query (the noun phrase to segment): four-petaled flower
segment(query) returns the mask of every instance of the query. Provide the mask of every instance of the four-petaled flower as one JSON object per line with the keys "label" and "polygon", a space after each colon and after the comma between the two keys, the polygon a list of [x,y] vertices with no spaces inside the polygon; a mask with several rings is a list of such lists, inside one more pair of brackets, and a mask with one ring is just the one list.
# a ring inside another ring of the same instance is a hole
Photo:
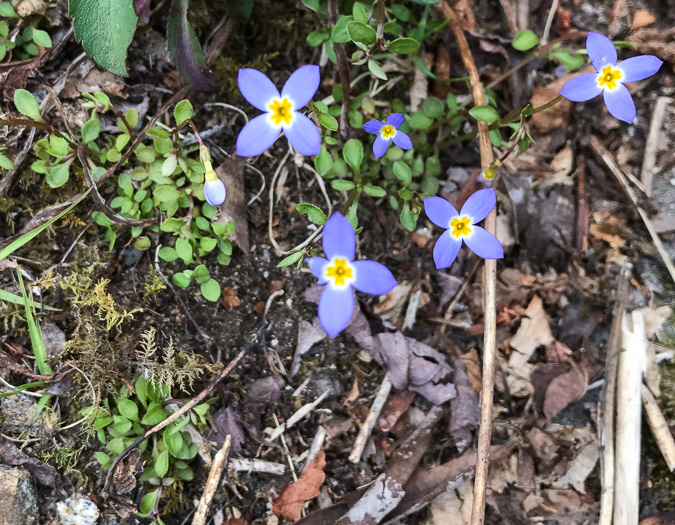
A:
{"label": "four-petaled flower", "polygon": [[265,112],[248,122],[238,136],[236,146],[237,154],[244,157],[251,157],[259,155],[271,147],[279,136],[282,130],[295,150],[306,157],[321,153],[321,137],[317,126],[306,116],[298,111],[308,104],[318,89],[320,81],[319,67],[315,65],[305,65],[296,70],[288,79],[280,93],[270,79],[263,73],[255,69],[246,68],[239,71],[238,76],[239,89],[246,100],[258,109]]}
{"label": "four-petaled flower", "polygon": [[402,149],[409,150],[413,147],[410,137],[397,129],[404,123],[404,116],[399,113],[392,113],[384,123],[376,120],[372,120],[366,123],[363,128],[367,133],[379,135],[375,140],[373,144],[373,152],[376,158],[381,158],[386,152],[389,147],[391,141]]}
{"label": "four-petaled flower", "polygon": [[596,72],[577,76],[569,80],[563,87],[560,94],[569,100],[576,102],[583,102],[591,99],[602,93],[608,110],[614,117],[631,124],[636,116],[636,108],[629,91],[623,84],[642,80],[656,73],[663,63],[660,59],[652,55],[646,55],[630,58],[617,64],[617,50],[609,38],[597,33],[589,33],[586,45],[589,57]]}
{"label": "four-petaled flower", "polygon": [[391,272],[383,264],[369,260],[361,260],[353,261],[356,247],[356,239],[353,227],[341,213],[336,213],[325,222],[323,233],[323,247],[327,258],[317,257],[306,259],[319,285],[326,285],[319,300],[318,313],[321,325],[329,336],[333,338],[346,328],[352,318],[354,305],[354,289],[372,295],[383,295],[388,293],[398,284]]}
{"label": "four-petaled flower", "polygon": [[503,247],[495,236],[476,224],[484,219],[496,205],[496,195],[494,190],[490,188],[475,191],[465,202],[460,212],[448,201],[439,197],[431,197],[424,199],[424,209],[430,220],[439,227],[447,229],[438,239],[435,245],[433,253],[435,264],[438,269],[449,267],[454,261],[464,241],[470,249],[480,257],[487,259],[496,259],[503,258]]}

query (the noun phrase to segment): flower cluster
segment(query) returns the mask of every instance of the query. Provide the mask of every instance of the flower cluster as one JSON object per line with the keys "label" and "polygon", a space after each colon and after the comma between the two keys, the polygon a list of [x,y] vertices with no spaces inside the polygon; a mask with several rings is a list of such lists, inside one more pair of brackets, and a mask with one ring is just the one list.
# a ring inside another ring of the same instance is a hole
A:
{"label": "flower cluster", "polygon": [[[255,69],[239,70],[238,80],[241,93],[248,102],[264,113],[254,118],[241,130],[236,143],[237,154],[244,157],[258,156],[271,147],[283,132],[296,152],[307,157],[321,153],[321,135],[317,125],[300,111],[311,101],[320,84],[320,67],[306,64],[291,74],[280,92],[266,75]],[[307,259],[310,269],[323,289],[318,308],[320,323],[330,337],[335,337],[350,323],[354,309],[354,290],[373,295],[387,294],[398,284],[392,274],[382,263],[369,260],[355,260],[356,238],[353,225],[341,214],[337,212],[325,222],[323,232],[323,247],[326,257],[312,257]],[[480,257],[487,259],[504,258],[503,246],[494,235],[478,225],[495,209],[497,202],[496,194],[492,186],[503,158],[482,169],[478,181],[488,187],[470,195],[459,212],[448,200],[434,196],[425,198],[423,204],[426,215],[433,224],[445,230],[434,244],[433,257],[437,269],[448,268],[455,260],[463,243]],[[581,102],[589,100],[602,93],[609,112],[618,119],[631,123],[637,114],[630,94],[624,84],[644,79],[656,73],[663,63],[655,56],[639,56],[617,63],[617,50],[608,37],[595,33],[590,33],[587,40],[587,51],[595,72],[574,77],[563,86],[560,95],[572,101]],[[413,150],[412,138],[399,129],[406,122],[403,113],[392,113],[384,121],[370,120],[363,127],[363,131],[377,136],[373,143],[373,154],[378,160],[384,156],[392,142],[401,149]],[[222,204],[226,195],[225,188],[213,169],[207,151],[202,157],[206,170],[204,192],[207,202],[215,206]]]}

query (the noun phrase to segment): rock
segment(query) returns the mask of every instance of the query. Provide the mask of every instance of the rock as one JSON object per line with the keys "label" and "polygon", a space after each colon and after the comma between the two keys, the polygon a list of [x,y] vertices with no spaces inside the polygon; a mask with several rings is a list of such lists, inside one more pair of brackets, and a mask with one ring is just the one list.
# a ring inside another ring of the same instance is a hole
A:
{"label": "rock", "polygon": [[19,431],[33,427],[35,428],[39,427],[43,430],[53,429],[58,423],[58,415],[54,412],[47,418],[46,411],[42,410],[37,419],[34,419],[36,407],[36,402],[24,393],[11,396],[0,398],[0,423]]}
{"label": "rock", "polygon": [[30,473],[23,468],[0,465],[0,525],[35,525],[39,524],[38,517],[37,500],[33,482]]}
{"label": "rock", "polygon": [[80,495],[75,494],[64,501],[57,503],[57,510],[59,518],[58,525],[94,525],[98,520],[100,513],[97,506],[88,498]]}

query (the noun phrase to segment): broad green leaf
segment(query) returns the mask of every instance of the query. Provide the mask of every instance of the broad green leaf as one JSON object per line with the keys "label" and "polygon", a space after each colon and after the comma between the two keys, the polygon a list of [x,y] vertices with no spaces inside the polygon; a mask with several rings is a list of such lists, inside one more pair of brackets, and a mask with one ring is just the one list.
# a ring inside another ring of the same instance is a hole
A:
{"label": "broad green leaf", "polygon": [[319,123],[326,128],[332,131],[336,131],[338,128],[338,123],[336,119],[330,115],[326,113],[319,113],[318,116]]}
{"label": "broad green leaf", "polygon": [[315,157],[314,163],[318,173],[323,176],[327,174],[331,169],[333,165],[333,160],[331,156],[327,151],[323,150],[320,154]]}
{"label": "broad green leaf", "polygon": [[168,412],[162,408],[161,404],[156,402],[151,402],[148,410],[142,419],[140,424],[154,426],[165,419],[169,416]]}
{"label": "broad green leaf", "polygon": [[368,62],[368,68],[371,73],[378,78],[382,80],[387,80],[387,76],[380,65],[377,61],[371,58]]}
{"label": "broad green leaf", "polygon": [[367,46],[373,45],[377,40],[376,32],[373,28],[366,24],[360,22],[352,21],[347,23],[347,31],[352,41],[361,43]]}
{"label": "broad green leaf", "polygon": [[363,159],[363,147],[361,142],[356,139],[351,139],[344,145],[343,154],[344,159],[356,173],[360,173],[360,166]]}
{"label": "broad green leaf", "polygon": [[91,119],[84,124],[82,128],[82,136],[83,142],[87,143],[98,139],[100,133],[101,127],[101,122],[97,119]]}
{"label": "broad green leaf", "polygon": [[3,154],[0,153],[0,168],[2,168],[8,170],[14,170],[15,168],[13,161]]}
{"label": "broad green leaf", "polygon": [[179,258],[178,254],[174,248],[168,247],[164,247],[159,250],[158,255],[163,261],[171,262]]}
{"label": "broad green leaf", "polygon": [[219,284],[215,280],[211,278],[201,284],[201,290],[202,294],[208,301],[215,302],[219,300],[221,293],[221,289]]}
{"label": "broad green leaf", "polygon": [[155,490],[155,491],[147,493],[142,499],[140,505],[140,512],[145,516],[149,515],[154,509],[157,501],[159,490]]}
{"label": "broad green leaf", "polygon": [[381,187],[368,184],[366,184],[363,189],[366,194],[373,197],[382,197],[386,195],[386,191],[382,188]]}
{"label": "broad green leaf", "polygon": [[191,279],[184,273],[176,273],[173,277],[173,283],[183,288],[187,288],[189,286]]}
{"label": "broad green leaf", "polygon": [[411,129],[427,129],[434,121],[422,110],[418,110],[413,114],[409,123]]}
{"label": "broad green leaf", "polygon": [[351,181],[343,180],[335,180],[333,181],[332,182],[332,187],[337,190],[340,191],[348,191],[354,188],[355,187],[355,183]]}
{"label": "broad green leaf", "polygon": [[64,163],[56,166],[50,170],[46,177],[46,180],[50,187],[57,188],[62,186],[68,181],[69,175],[69,163]]}
{"label": "broad green leaf", "polygon": [[353,7],[352,14],[355,21],[365,24],[367,23],[368,19],[367,13],[364,7],[360,3],[356,2]]}
{"label": "broad green leaf", "polygon": [[138,412],[138,406],[132,401],[128,399],[121,399],[118,403],[118,409],[123,416],[132,421],[139,421]]}
{"label": "broad green leaf", "polygon": [[425,114],[431,118],[437,118],[443,115],[444,111],[444,106],[442,101],[436,97],[430,96],[425,99],[422,104],[422,108]]}
{"label": "broad green leaf", "polygon": [[[174,424],[167,426],[163,433],[163,439],[166,446],[171,455],[176,456],[179,454],[184,445],[184,441],[180,432],[173,432],[170,430],[174,429],[175,425]],[[187,417],[185,421],[190,421]]]}
{"label": "broad green leaf", "polygon": [[[337,22],[333,28],[331,38],[333,42],[338,43],[344,43],[349,42],[350,38],[347,27],[349,23],[353,21],[353,17],[351,16],[340,16]],[[326,47],[332,49],[332,42],[326,40]]]}
{"label": "broad green leaf", "polygon": [[167,27],[167,42],[173,61],[184,80],[194,88],[200,91],[209,91],[215,88],[215,82],[212,73],[206,64],[204,53],[194,32],[187,19],[189,0],[172,0]]}
{"label": "broad green leaf", "polygon": [[387,48],[390,52],[398,54],[408,54],[417,51],[421,44],[416,40],[412,38],[402,37],[403,38],[398,38],[391,42]]}
{"label": "broad green leaf", "polygon": [[516,34],[513,40],[512,44],[515,49],[521,51],[526,51],[535,47],[539,44],[540,40],[539,39],[534,32],[528,29],[525,29]]}
{"label": "broad green leaf", "polygon": [[170,185],[161,185],[156,188],[153,193],[154,197],[161,202],[165,202],[176,201],[181,196],[181,192],[180,192],[174,187]]}
{"label": "broad green leaf", "polygon": [[52,40],[47,32],[39,29],[33,28],[33,40],[36,44],[46,48],[52,47]]}
{"label": "broad green leaf", "polygon": [[155,460],[154,467],[158,477],[164,477],[168,471],[169,465],[169,451],[165,450],[159,454],[159,455]]}
{"label": "broad green leaf", "polygon": [[96,458],[101,465],[101,466],[103,470],[107,470],[111,467],[112,462],[111,458],[106,454],[100,451],[95,453]]}
{"label": "broad green leaf", "polygon": [[14,9],[10,2],[4,1],[6,2],[0,2],[0,16],[7,17],[15,18],[19,18],[19,16]]}
{"label": "broad green leaf", "polygon": [[476,106],[469,110],[469,114],[477,120],[485,122],[490,124],[499,120],[499,115],[497,111],[493,108],[489,106],[485,105]]}
{"label": "broad green leaf", "polygon": [[18,111],[31,119],[39,121],[43,121],[39,109],[39,104],[33,95],[28,91],[24,89],[17,89],[14,94],[14,102]]}
{"label": "broad green leaf", "polygon": [[181,100],[176,106],[174,110],[174,116],[177,125],[180,125],[187,120],[191,119],[193,115],[193,107],[189,100]]}
{"label": "broad green leaf", "polygon": [[396,161],[393,166],[393,170],[395,175],[405,184],[409,184],[412,179],[412,173],[410,168],[405,162],[401,161]]}
{"label": "broad green leaf", "polygon": [[126,75],[127,71],[125,62],[127,51],[136,29],[137,17],[133,7],[133,0],[70,0],[69,9],[69,14],[73,21],[76,40],[82,44],[86,53],[91,57],[102,67],[117,75]]}
{"label": "broad green leaf", "polygon": [[404,202],[401,210],[400,219],[401,223],[406,229],[413,232],[416,226],[418,215],[412,213],[408,202]]}
{"label": "broad green leaf", "polygon": [[193,255],[193,250],[192,246],[189,241],[183,238],[178,238],[175,243],[175,248],[178,255],[186,264],[190,264],[193,260],[192,253]]}
{"label": "broad green leaf", "polygon": [[144,376],[139,376],[135,383],[135,388],[136,394],[139,400],[143,406],[147,408],[147,401],[148,385],[147,381]]}
{"label": "broad green leaf", "polygon": [[326,222],[327,218],[323,211],[319,208],[313,204],[309,203],[300,203],[295,206],[295,209],[300,213],[306,215],[309,220],[313,223],[318,225],[322,225]]}
{"label": "broad green leaf", "polygon": [[289,266],[293,264],[299,260],[304,256],[304,251],[300,250],[288,256],[278,263],[276,267],[284,267]]}

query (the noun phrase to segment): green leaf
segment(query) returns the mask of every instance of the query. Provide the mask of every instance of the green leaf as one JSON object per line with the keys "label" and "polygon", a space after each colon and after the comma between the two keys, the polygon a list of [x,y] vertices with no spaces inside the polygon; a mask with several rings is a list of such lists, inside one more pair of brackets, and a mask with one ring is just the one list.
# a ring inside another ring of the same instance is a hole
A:
{"label": "green leaf", "polygon": [[98,414],[94,422],[94,424],[95,428],[100,429],[101,429],[113,422],[113,418],[111,416],[104,414]]}
{"label": "green leaf", "polygon": [[366,184],[363,189],[366,194],[373,197],[382,197],[386,195],[386,191],[382,188],[381,187],[368,184]]}
{"label": "green leaf", "polygon": [[124,416],[116,415],[113,418],[113,424],[115,431],[119,433],[120,435],[124,436],[131,430],[132,426],[132,422]]}
{"label": "green leaf", "polygon": [[111,458],[106,454],[100,451],[95,453],[96,458],[101,465],[103,470],[107,470],[111,467],[112,462]]}
{"label": "green leaf", "polygon": [[99,136],[101,128],[101,122],[97,119],[91,119],[84,124],[82,128],[82,138],[83,142],[88,143],[97,139]]}
{"label": "green leaf", "polygon": [[323,176],[327,174],[331,169],[333,165],[333,160],[331,156],[327,151],[323,150],[320,154],[315,157],[314,163],[318,173]]}
{"label": "green leaf", "polygon": [[410,168],[405,162],[401,161],[396,161],[393,166],[393,170],[395,175],[405,184],[409,184],[412,179],[412,173]]}
{"label": "green leaf", "polygon": [[49,140],[48,152],[53,156],[61,158],[66,156],[70,152],[70,148],[68,142],[63,138],[59,137],[55,135],[52,135]]}
{"label": "green leaf", "polygon": [[295,206],[295,209],[300,213],[306,215],[309,220],[313,223],[318,225],[322,225],[326,222],[327,218],[321,209],[314,205],[310,203],[300,203]]}
{"label": "green leaf", "polygon": [[51,171],[46,175],[46,180],[50,187],[55,188],[61,187],[68,181],[69,175],[69,163],[63,163],[65,164],[60,164],[51,169]]}
{"label": "green leaf", "polygon": [[361,142],[356,139],[351,139],[344,145],[343,154],[344,159],[356,173],[360,173],[360,166],[363,159],[363,147]]}
{"label": "green leaf", "polygon": [[153,193],[154,197],[161,202],[165,202],[176,201],[181,196],[181,192],[180,192],[174,187],[170,185],[161,185],[156,188]]}
{"label": "green leaf", "polygon": [[325,113],[319,113],[318,116],[319,123],[326,128],[332,131],[336,131],[338,128],[338,123],[336,119],[330,115]]}
{"label": "green leaf", "polygon": [[116,456],[120,455],[124,450],[126,448],[124,442],[123,438],[118,437],[109,441],[107,445],[106,444],[106,449],[112,453]]}
{"label": "green leaf", "polygon": [[566,49],[559,49],[549,53],[549,58],[558,60],[565,67],[567,71],[572,71],[579,68],[583,65],[584,61],[584,56],[578,53],[573,54],[570,50]]}
{"label": "green leaf", "polygon": [[139,376],[136,381],[134,387],[138,398],[142,405],[147,408],[147,401],[148,385],[147,381],[144,376]]}
{"label": "green leaf", "polygon": [[422,110],[417,110],[412,116],[410,122],[410,129],[427,129],[434,121]]}
{"label": "green leaf", "polygon": [[174,110],[174,116],[177,125],[180,125],[187,120],[191,119],[193,115],[193,107],[189,100],[181,100],[176,106]]}
{"label": "green leaf", "polygon": [[210,237],[204,237],[200,239],[200,249],[204,251],[203,252],[207,253],[213,250],[216,246],[218,242],[218,240],[214,238]]}
{"label": "green leaf", "polygon": [[[340,16],[337,22],[333,28],[331,36],[333,42],[338,43],[345,43],[349,41],[350,37],[347,27],[349,23],[353,21],[353,16]],[[332,49],[332,43],[327,40],[326,45],[330,44],[330,48]]]}
{"label": "green leaf", "polygon": [[387,48],[390,52],[398,54],[406,54],[416,52],[420,46],[420,43],[416,40],[412,38],[402,37],[403,38],[398,38],[391,42]]}
{"label": "green leaf", "polygon": [[52,40],[47,32],[39,29],[33,28],[33,40],[36,44],[41,46],[45,48],[52,48]]}
{"label": "green leaf", "polygon": [[307,44],[311,47],[315,47],[321,44],[328,36],[324,31],[314,31],[308,35],[307,40],[306,38]]}
{"label": "green leaf", "polygon": [[499,115],[497,111],[493,108],[489,106],[485,105],[481,105],[473,108],[469,110],[469,114],[477,120],[485,122],[490,124],[499,120]]}
{"label": "green leaf", "polygon": [[[177,456],[180,452],[184,445],[184,441],[180,432],[170,432],[175,426],[174,424],[170,425],[164,430],[163,435],[164,444],[165,444],[168,450],[173,456]],[[187,417],[185,421],[190,421]]]}
{"label": "green leaf", "polygon": [[540,41],[534,32],[528,29],[526,29],[516,34],[513,40],[512,44],[515,49],[521,51],[526,51],[535,47],[539,45]]}
{"label": "green leaf", "polygon": [[299,260],[304,256],[304,251],[300,250],[288,256],[278,263],[276,267],[284,267],[289,266],[293,264]]}
{"label": "green leaf", "polygon": [[142,515],[146,516],[150,514],[154,509],[156,505],[159,490],[155,490],[155,491],[147,493],[142,499],[140,505],[140,511]]}
{"label": "green leaf", "polygon": [[172,279],[175,284],[183,288],[187,288],[189,286],[191,279],[189,276],[184,273],[175,273]]}
{"label": "green leaf", "polygon": [[178,255],[187,265],[193,262],[193,250],[192,246],[189,241],[183,238],[178,238],[175,243],[175,248]]}
{"label": "green leaf", "polygon": [[163,261],[171,262],[179,258],[178,254],[174,248],[168,247],[164,247],[159,250],[158,255]]}
{"label": "green leaf", "polygon": [[432,156],[427,158],[426,163],[426,169],[431,175],[438,176],[440,173],[440,161],[438,156]]}
{"label": "green leaf", "polygon": [[39,104],[33,95],[28,91],[24,89],[17,89],[14,94],[14,102],[18,111],[24,115],[34,120],[43,121],[39,111]]}
{"label": "green leaf", "polygon": [[162,408],[161,404],[157,402],[151,402],[147,412],[141,420],[141,424],[153,426],[157,424],[165,419],[169,416],[168,412]]}
{"label": "green leaf", "polygon": [[128,399],[121,399],[118,403],[118,409],[123,416],[132,421],[139,421],[138,412],[138,408],[136,404],[132,401]]}
{"label": "green leaf", "polygon": [[418,215],[412,213],[408,202],[404,202],[402,208],[400,219],[401,223],[406,229],[413,232],[416,226]]}
{"label": "green leaf", "polygon": [[368,62],[368,68],[371,73],[378,78],[382,80],[387,80],[387,76],[380,65],[377,61],[371,58]]}
{"label": "green leaf", "polygon": [[[161,172],[163,177],[169,177],[173,173],[176,168],[178,164],[178,160],[176,156],[172,154],[167,157],[164,161],[162,165]],[[170,199],[173,200],[175,199]]]}
{"label": "green leaf", "polygon": [[82,42],[85,52],[91,57],[102,67],[118,75],[126,75],[126,54],[136,29],[137,17],[133,5],[133,0],[70,0],[69,9],[69,14],[73,21],[76,40]]}
{"label": "green leaf", "polygon": [[354,3],[353,10],[352,12],[354,20],[361,23],[366,24],[368,20],[367,12],[362,5],[358,3]]}
{"label": "green leaf", "polygon": [[208,91],[214,89],[216,85],[211,71],[206,64],[204,53],[194,32],[187,19],[189,0],[172,0],[167,27],[167,42],[173,61],[184,80],[194,88],[201,91]]}
{"label": "green leaf", "polygon": [[10,2],[0,2],[0,16],[7,17],[15,18],[19,18],[19,16],[14,9]]}
{"label": "green leaf", "polygon": [[8,170],[14,170],[15,168],[13,161],[3,154],[0,153],[0,168],[2,168]]}
{"label": "green leaf", "polygon": [[155,460],[154,467],[158,477],[164,477],[168,471],[169,465],[169,451],[165,450],[159,454],[159,455]]}
{"label": "green leaf", "polygon": [[337,190],[340,191],[347,191],[351,190],[355,187],[355,183],[351,181],[343,180],[335,180],[333,181],[332,182],[332,187]]}
{"label": "green leaf", "polygon": [[347,23],[347,31],[352,41],[361,43],[367,46],[373,45],[377,40],[376,32],[373,28],[366,24],[361,22],[352,21]]}
{"label": "green leaf", "polygon": [[444,106],[442,101],[436,97],[430,96],[425,99],[422,104],[422,108],[425,114],[431,118],[437,118],[443,115],[444,111]]}
{"label": "green leaf", "polygon": [[208,301],[215,302],[219,300],[221,293],[221,287],[214,279],[210,279],[205,282],[201,284],[201,290],[202,294]]}

